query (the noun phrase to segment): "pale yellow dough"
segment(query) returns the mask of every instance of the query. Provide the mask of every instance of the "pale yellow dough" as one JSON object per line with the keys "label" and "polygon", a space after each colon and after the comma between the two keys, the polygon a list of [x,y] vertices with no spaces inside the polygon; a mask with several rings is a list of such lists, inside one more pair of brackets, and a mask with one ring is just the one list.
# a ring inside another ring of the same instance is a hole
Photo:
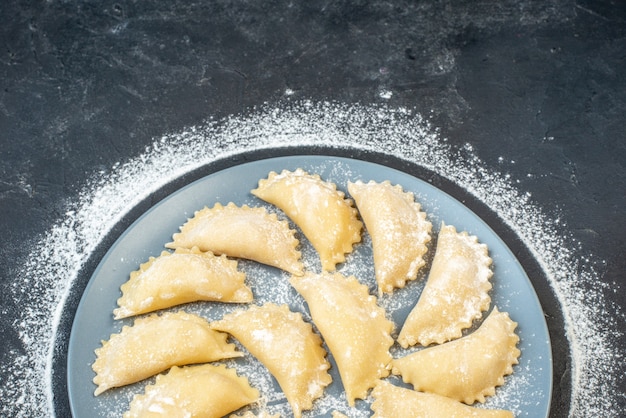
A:
{"label": "pale yellow dough", "polygon": [[123,418],[219,418],[259,399],[259,391],[249,385],[248,379],[237,375],[235,370],[222,365],[205,364],[181,368],[177,367],[172,367],[168,373],[157,376],[155,384],[146,386],[144,394],[135,395],[130,405],[130,410],[123,414]]}
{"label": "pale yellow dough", "polygon": [[491,299],[488,293],[492,286],[489,280],[493,274],[490,266],[492,262],[486,245],[478,242],[477,237],[471,236],[466,232],[458,233],[454,227],[443,224],[438,235],[436,251],[426,284],[417,303],[408,316],[398,337],[399,344],[404,348],[418,343],[424,346],[434,343],[440,344],[461,337],[463,329],[469,328],[475,319],[481,318],[483,311],[489,309]]}
{"label": "pale yellow dough", "polygon": [[516,345],[520,338],[514,332],[517,325],[506,313],[495,308],[477,330],[466,336],[451,342],[417,351],[404,357],[392,360],[393,373],[401,375],[404,382],[412,384],[415,390],[439,394],[469,404],[485,401],[485,396],[494,395],[496,386],[504,384],[504,376],[511,374],[513,370],[512,366],[518,363],[520,352]]}
{"label": "pale yellow dough", "polygon": [[359,182],[348,182],[348,191],[354,199],[372,241],[375,274],[379,293],[390,293],[396,288],[402,288],[409,280],[415,280],[421,267],[425,265],[424,257],[428,249],[426,245],[431,239],[432,224],[427,220],[425,212],[421,211],[421,205],[415,201],[413,193],[403,191],[402,187],[398,185],[392,186],[389,181],[378,183],[371,181],[367,183]]}
{"label": "pale yellow dough", "polygon": [[287,221],[279,220],[275,214],[270,214],[262,207],[237,206],[232,202],[225,206],[218,203],[212,208],[205,208],[199,211],[180,228],[180,232],[173,235],[173,241],[165,245],[170,249],[198,247],[202,251],[210,251],[218,255],[224,254],[228,256],[253,260],[265,264],[284,270],[292,274],[299,275],[303,274],[303,266],[300,259],[301,253],[295,248],[300,244],[295,235],[295,230],[291,229]]}
{"label": "pale yellow dough", "polygon": [[366,399],[369,389],[373,387],[379,379],[388,375],[391,358],[389,349],[393,344],[391,333],[395,325],[386,318],[384,309],[378,306],[376,297],[369,295],[367,286],[361,284],[354,276],[346,277],[339,273],[324,273],[320,274],[307,273],[299,277],[293,276],[290,282],[307,302],[313,320],[323,337],[336,361],[349,405],[354,407],[355,399]]}
{"label": "pale yellow dough", "polygon": [[464,404],[452,399],[439,395],[420,392],[396,386],[386,381],[380,381],[371,393],[374,399],[371,409],[375,412],[372,418],[514,418],[513,412],[505,410],[492,410],[473,407]]}
{"label": "pale yellow dough", "polygon": [[320,256],[322,269],[326,271],[334,271],[337,263],[345,262],[345,254],[352,252],[354,244],[361,240],[362,223],[358,220],[357,211],[353,206],[352,200],[346,199],[344,193],[336,189],[336,185],[322,180],[319,175],[311,175],[300,168],[292,172],[285,170],[280,173],[270,172],[267,179],[259,180],[258,187],[250,192],[256,196],[280,208],[291,219],[298,225]]}
{"label": "pale yellow dough", "polygon": [[136,319],[133,326],[124,326],[119,334],[111,334],[109,341],[102,341],[102,347],[95,350],[96,359],[92,366],[96,374],[93,380],[97,387],[94,393],[98,395],[108,389],[134,383],[166,370],[173,366],[208,362],[242,356],[241,352],[236,351],[235,345],[227,342],[228,335],[211,329],[208,321],[196,315],[181,312],[174,313],[154,314],[147,317]]}
{"label": "pale yellow dough", "polygon": [[253,306],[248,309],[235,311],[212,323],[212,328],[229,333],[242,343],[251,354],[264,364],[278,382],[291,406],[295,417],[299,418],[304,410],[311,409],[314,400],[322,396],[325,388],[333,381],[327,370],[331,367],[326,358],[326,352],[322,347],[322,339],[313,330],[311,324],[305,322],[300,313],[291,312],[286,305],[279,306],[269,302],[262,306]]}
{"label": "pale yellow dough", "polygon": [[216,301],[232,303],[247,303],[253,300],[252,290],[244,284],[245,274],[237,270],[237,262],[224,256],[216,256],[209,252],[202,252],[195,246],[191,249],[178,248],[173,254],[165,251],[158,257],[150,257],[148,262],[141,264],[140,269],[131,273],[129,280],[121,286],[122,296],[118,300],[119,307],[113,311],[115,319],[119,319],[162,309],[194,301]]}

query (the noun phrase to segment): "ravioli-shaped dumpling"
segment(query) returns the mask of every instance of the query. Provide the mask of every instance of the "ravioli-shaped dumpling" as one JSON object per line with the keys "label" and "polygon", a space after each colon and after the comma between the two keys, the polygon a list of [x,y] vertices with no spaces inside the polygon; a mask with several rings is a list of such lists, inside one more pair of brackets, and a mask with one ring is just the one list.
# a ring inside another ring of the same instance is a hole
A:
{"label": "ravioli-shaped dumpling", "polygon": [[359,182],[348,182],[348,191],[355,200],[358,209],[372,240],[374,267],[379,294],[392,292],[394,288],[403,288],[407,281],[416,279],[419,269],[425,265],[424,257],[428,250],[426,245],[431,239],[432,224],[426,219],[426,214],[421,209],[420,204],[415,201],[413,193],[403,191],[402,187],[398,185],[392,186],[389,181],[378,183],[371,181],[367,183]]}
{"label": "ravioli-shaped dumpling", "polygon": [[365,399],[369,389],[373,387],[379,378],[386,377],[389,373],[391,357],[389,349],[393,344],[391,333],[395,325],[386,318],[384,309],[377,305],[377,299],[368,293],[368,288],[352,276],[346,277],[339,273],[328,273],[316,274],[308,272],[303,276],[290,278],[290,282],[307,302],[313,321],[322,335],[336,361],[349,405],[353,407],[356,398]]}
{"label": "ravioli-shaped dumpling", "polygon": [[251,387],[247,378],[237,375],[236,371],[223,365],[205,364],[181,368],[177,367],[171,368],[167,374],[162,374],[157,376],[154,384],[146,386],[144,394],[135,395],[130,405],[130,410],[123,414],[123,418],[144,418],[153,417],[174,418],[178,417],[211,418],[219,418],[259,399],[259,391]]}
{"label": "ravioli-shaped dumpling", "polygon": [[129,280],[121,286],[122,296],[118,300],[119,307],[113,311],[116,319],[128,317],[195,301],[216,301],[232,303],[247,303],[253,300],[252,290],[244,284],[245,274],[237,270],[237,262],[229,259],[224,255],[216,256],[209,252],[202,252],[195,246],[193,249],[178,248],[173,254],[165,251],[158,257],[150,257],[148,262],[141,264],[140,269],[131,273]]}
{"label": "ravioli-shaped dumpling", "polygon": [[440,343],[461,337],[463,329],[470,327],[473,321],[481,317],[483,311],[489,309],[491,299],[488,293],[492,286],[489,280],[493,273],[490,267],[492,261],[488,254],[488,249],[486,245],[478,242],[477,237],[471,236],[466,232],[457,233],[454,227],[443,224],[438,236],[437,247],[427,281],[419,300],[408,316],[399,334],[398,341],[403,348],[417,343],[426,346],[432,343]]}
{"label": "ravioli-shaped dumpling", "polygon": [[513,412],[505,410],[492,410],[472,407],[440,395],[424,393],[396,386],[386,381],[380,381],[372,392],[374,400],[370,408],[375,412],[372,418],[385,418],[389,417],[398,418],[514,418]]}
{"label": "ravioli-shaped dumpling", "polygon": [[471,334],[451,342],[417,351],[402,358],[393,360],[393,373],[401,375],[404,382],[412,384],[415,390],[442,395],[470,405],[477,400],[483,404],[485,397],[495,394],[495,387],[504,384],[504,376],[513,373],[512,366],[518,363],[520,352],[516,345],[520,339],[514,332],[517,325],[506,313],[495,308],[478,329]]}
{"label": "ravioli-shaped dumpling", "polygon": [[233,257],[248,259],[279,268],[292,274],[299,275],[303,274],[303,266],[300,260],[301,254],[296,248],[299,242],[295,236],[295,230],[291,229],[287,221],[279,220],[275,214],[269,214],[265,208],[259,207],[237,206],[232,202],[225,206],[218,203],[212,208],[205,208],[199,211],[180,228],[180,232],[173,235],[173,242],[166,244],[167,248],[188,248],[197,247],[202,251],[209,251],[219,255],[223,254]]}
{"label": "ravioli-shaped dumpling", "polygon": [[353,206],[352,200],[346,199],[344,193],[336,189],[336,185],[322,180],[319,175],[311,175],[300,168],[292,172],[284,170],[279,174],[270,171],[267,179],[259,180],[258,188],[250,192],[256,196],[280,208],[291,219],[298,225],[320,256],[322,269],[326,271],[334,271],[337,263],[345,262],[345,254],[352,252],[354,244],[361,241],[362,222],[358,220],[357,211]]}
{"label": "ravioli-shaped dumpling", "polygon": [[265,365],[278,382],[291,406],[295,417],[300,418],[302,411],[311,408],[314,400],[322,396],[325,388],[333,379],[327,371],[331,366],[326,359],[326,352],[322,347],[322,339],[313,332],[312,326],[304,321],[300,313],[291,312],[286,305],[277,306],[271,302],[260,306],[253,306],[246,310],[239,310],[226,315],[222,319],[212,323],[212,329],[227,332],[237,338],[249,352]]}
{"label": "ravioli-shaped dumpling", "polygon": [[112,334],[109,340],[102,342],[102,347],[95,350],[96,359],[92,366],[96,374],[93,381],[97,386],[95,396],[110,388],[122,386],[142,380],[175,366],[216,361],[222,359],[238,357],[244,355],[235,349],[235,345],[227,342],[228,335],[211,329],[210,324],[204,318],[181,311],[175,313],[167,312],[161,315],[153,314],[147,317],[136,319],[133,326],[124,326],[119,334]]}

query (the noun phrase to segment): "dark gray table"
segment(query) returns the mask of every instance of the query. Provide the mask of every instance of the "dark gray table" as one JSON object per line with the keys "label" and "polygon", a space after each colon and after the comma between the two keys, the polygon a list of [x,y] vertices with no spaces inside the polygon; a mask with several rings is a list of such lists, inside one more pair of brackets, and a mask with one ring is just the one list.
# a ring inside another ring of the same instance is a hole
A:
{"label": "dark gray table", "polygon": [[[624,416],[626,383],[624,378],[626,255],[626,141],[626,5],[619,1],[540,1],[325,2],[317,4],[306,2],[136,2],[123,0],[116,2],[2,2],[0,8],[0,234],[4,238],[0,250],[0,360],[7,365],[26,352],[24,332],[19,323],[20,306],[12,299],[19,270],[32,254],[33,242],[68,217],[66,205],[96,172],[114,173],[116,165],[131,161],[163,134],[182,131],[206,120],[253,113],[253,106],[303,100],[385,105],[412,109],[426,116],[454,150],[469,145],[487,168],[508,173],[520,191],[530,193],[534,202],[550,216],[559,218],[578,246],[571,248],[580,259],[593,258],[605,307],[615,319],[611,330],[622,366],[607,371],[615,385],[607,389],[613,405],[607,416]],[[434,176],[435,184],[462,200],[483,217],[506,240],[528,270],[543,303],[552,336],[555,359],[555,387],[552,416],[568,416],[571,364],[561,310],[532,255],[495,214],[459,186]],[[99,256],[134,218],[168,192],[202,174],[189,175],[132,211],[97,248],[63,309],[54,364],[54,409],[59,417],[70,415],[64,387],[64,352],[77,300]],[[0,376],[2,412],[28,415],[8,387],[12,368],[2,366]],[[290,152],[317,152],[379,160],[402,169],[410,169],[403,160],[351,150],[294,150]],[[272,151],[240,156],[242,160],[268,157]]]}

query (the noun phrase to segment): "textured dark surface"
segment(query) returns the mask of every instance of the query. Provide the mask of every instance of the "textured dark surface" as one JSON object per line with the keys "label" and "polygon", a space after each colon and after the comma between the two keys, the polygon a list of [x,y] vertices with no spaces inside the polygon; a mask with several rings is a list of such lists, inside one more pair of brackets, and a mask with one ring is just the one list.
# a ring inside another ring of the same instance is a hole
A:
{"label": "textured dark surface", "polygon": [[[0,233],[0,290],[11,281],[10,271],[29,251],[21,242],[44,232],[64,214],[64,201],[74,196],[90,175],[136,156],[156,137],[200,123],[207,118],[247,113],[253,106],[282,100],[287,89],[293,90],[292,99],[330,100],[348,103],[379,103],[414,108],[428,116],[453,146],[470,145],[487,166],[510,174],[548,214],[558,212],[581,245],[581,255],[591,253],[599,262],[601,280],[609,284],[607,297],[624,307],[626,279],[626,169],[626,4],[620,1],[551,1],[313,2],[195,2],[118,1],[118,2],[9,1],[0,3]],[[17,308],[2,290],[2,360],[6,347],[20,346],[11,324]],[[567,400],[556,397],[553,416],[567,415]],[[58,416],[69,414],[61,398]],[[384,89],[394,92],[388,100],[379,95]],[[568,375],[565,360],[558,373]]]}

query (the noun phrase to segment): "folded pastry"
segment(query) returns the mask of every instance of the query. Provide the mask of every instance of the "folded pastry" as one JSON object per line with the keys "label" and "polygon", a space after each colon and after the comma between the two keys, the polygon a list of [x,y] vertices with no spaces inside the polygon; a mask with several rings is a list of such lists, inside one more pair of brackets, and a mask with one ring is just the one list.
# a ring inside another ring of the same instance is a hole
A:
{"label": "folded pastry", "polygon": [[353,206],[352,200],[346,199],[344,193],[336,189],[336,185],[322,180],[319,175],[311,175],[300,168],[292,172],[285,170],[280,173],[270,172],[267,179],[259,180],[258,188],[250,191],[256,196],[280,208],[299,227],[318,253],[321,261],[322,269],[326,271],[334,271],[337,263],[345,262],[345,254],[352,252],[354,244],[360,241],[361,237],[362,223],[358,220],[357,211]]}

